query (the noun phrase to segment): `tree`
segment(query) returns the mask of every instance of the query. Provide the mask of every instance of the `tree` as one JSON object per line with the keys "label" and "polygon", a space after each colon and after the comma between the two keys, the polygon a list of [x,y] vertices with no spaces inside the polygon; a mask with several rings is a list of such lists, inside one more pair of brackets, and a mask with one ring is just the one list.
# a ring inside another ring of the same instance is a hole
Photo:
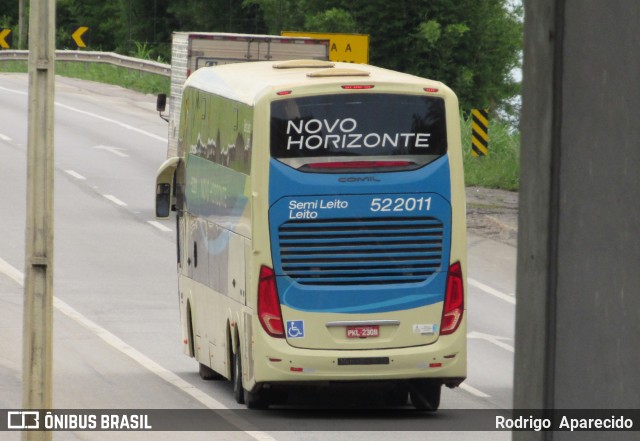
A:
{"label": "tree", "polygon": [[86,38],[93,50],[113,51],[118,43],[115,34],[120,27],[113,18],[119,17],[119,2],[104,2],[100,0],[85,0],[81,2],[70,0],[58,0],[56,6],[56,25],[57,29],[56,36],[57,43],[56,47],[60,49],[75,49],[75,44],[70,35],[80,26],[86,26],[90,28]]}
{"label": "tree", "polygon": [[229,32],[246,33],[259,33],[265,31],[260,10],[254,5],[250,3],[244,3],[233,0],[172,0],[171,5],[168,9],[177,19],[177,30],[192,31]]}
{"label": "tree", "polygon": [[[171,34],[175,31],[200,31],[280,34],[282,30],[370,34],[370,59],[372,64],[442,81],[451,87],[459,96],[462,109],[467,111],[475,107],[503,107],[518,91],[519,86],[511,77],[511,71],[519,65],[522,42],[522,10],[511,8],[509,0],[353,0],[205,0],[116,0],[109,2],[98,0],[58,0],[58,48],[71,47],[70,33],[79,25],[89,26],[90,49],[113,50],[129,55],[136,54],[156,58],[159,54],[166,60],[170,59]],[[14,9],[8,0],[0,0],[0,4],[7,4],[4,22],[13,22]]]}
{"label": "tree", "polygon": [[18,8],[19,4],[17,0],[0,0],[0,27],[9,28],[17,24],[18,20]]}
{"label": "tree", "polygon": [[313,15],[308,15],[305,20],[304,30],[309,31],[328,33],[357,33],[358,25],[352,15],[348,12],[342,9],[336,8],[332,8],[325,11],[319,12]]}
{"label": "tree", "polygon": [[161,58],[170,61],[170,48],[171,34],[177,23],[175,18],[171,13],[170,8],[173,2],[172,0],[118,0],[114,3],[118,10],[105,25],[105,29],[114,28],[113,34],[117,40],[116,50],[127,55],[142,55],[152,59]]}
{"label": "tree", "polygon": [[461,107],[467,111],[474,107],[498,107],[518,92],[518,85],[509,74],[519,63],[522,40],[521,10],[511,10],[506,0],[396,0],[392,2],[385,0],[245,0],[245,3],[260,5],[269,32],[277,34],[282,30],[326,31],[370,34],[370,59],[372,64],[442,81],[454,89],[460,98]]}
{"label": "tree", "polygon": [[294,0],[244,0],[243,5],[247,6],[252,5],[258,7],[265,21],[267,32],[271,34],[278,35],[284,30],[303,30],[306,17],[320,11],[313,8],[313,3],[320,3],[324,5],[326,1]]}

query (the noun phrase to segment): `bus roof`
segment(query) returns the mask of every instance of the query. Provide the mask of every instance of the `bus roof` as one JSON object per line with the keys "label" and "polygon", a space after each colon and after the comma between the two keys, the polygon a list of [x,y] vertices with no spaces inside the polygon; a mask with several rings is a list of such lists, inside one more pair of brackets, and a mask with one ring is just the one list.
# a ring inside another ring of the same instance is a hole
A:
{"label": "bus roof", "polygon": [[426,88],[447,89],[443,83],[369,65],[313,60],[292,60],[285,61],[247,62],[200,68],[192,74],[186,82],[184,87],[191,87],[247,104],[253,105],[261,94],[271,89],[279,90],[320,83],[324,84],[331,83],[356,85],[388,83],[389,84],[419,85]]}

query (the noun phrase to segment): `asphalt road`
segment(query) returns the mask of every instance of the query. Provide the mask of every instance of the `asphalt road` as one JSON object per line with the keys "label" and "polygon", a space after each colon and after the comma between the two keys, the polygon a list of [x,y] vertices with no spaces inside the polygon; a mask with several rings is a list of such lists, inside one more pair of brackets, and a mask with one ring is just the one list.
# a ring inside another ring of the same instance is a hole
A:
{"label": "asphalt road", "polygon": [[[195,361],[183,355],[180,338],[173,220],[158,222],[153,217],[154,174],[166,155],[166,123],[155,114],[155,98],[108,86],[60,78],[56,86],[55,217],[54,408],[68,409],[237,409],[230,383],[220,381],[204,382],[199,378]],[[464,426],[465,413],[456,409],[509,409],[512,401],[515,296],[515,248],[469,232],[469,377],[460,389],[443,391],[440,412],[427,418],[435,424],[453,420],[449,427]],[[22,322],[22,273],[24,265],[24,244],[27,129],[27,76],[19,74],[0,74],[0,199],[2,203],[0,257],[0,410],[21,408]],[[248,410],[232,415],[240,429],[226,432],[189,432],[188,439],[260,439],[265,440],[332,439],[387,439],[397,431],[417,423],[419,430],[402,433],[406,440],[426,439],[425,417],[409,408],[396,409],[383,419],[379,409],[344,416],[342,409],[328,410],[314,397],[296,397],[294,405],[260,414],[269,430],[236,421],[249,418]],[[187,436],[181,432],[56,432],[53,439],[68,440],[137,439],[178,440]],[[508,440],[510,433],[434,431],[441,440]],[[18,432],[4,432],[0,439],[19,440]]]}

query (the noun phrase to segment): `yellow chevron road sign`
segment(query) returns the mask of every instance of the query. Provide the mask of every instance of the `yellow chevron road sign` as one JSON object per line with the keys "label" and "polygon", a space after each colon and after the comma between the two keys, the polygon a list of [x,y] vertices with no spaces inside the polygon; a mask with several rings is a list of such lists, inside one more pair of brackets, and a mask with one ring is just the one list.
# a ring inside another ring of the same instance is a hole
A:
{"label": "yellow chevron road sign", "polygon": [[73,32],[71,36],[78,48],[86,48],[86,44],[82,38],[82,37],[89,29],[88,27],[84,26],[80,26]]}
{"label": "yellow chevron road sign", "polygon": [[488,134],[488,128],[489,124],[488,115],[488,109],[472,109],[472,156],[488,156],[488,143],[489,139]]}
{"label": "yellow chevron road sign", "polygon": [[4,28],[0,28],[0,48],[5,49],[10,49],[11,43],[11,35],[10,35],[12,31],[11,29]]}

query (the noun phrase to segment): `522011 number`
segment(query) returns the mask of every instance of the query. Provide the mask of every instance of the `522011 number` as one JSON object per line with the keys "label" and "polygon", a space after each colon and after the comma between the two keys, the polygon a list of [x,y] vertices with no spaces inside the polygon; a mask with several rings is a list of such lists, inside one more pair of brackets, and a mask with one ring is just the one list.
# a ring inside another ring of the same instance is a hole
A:
{"label": "522011 number", "polygon": [[395,198],[373,198],[371,201],[370,210],[373,212],[402,212],[425,211],[429,211],[431,204],[431,197],[399,197]]}

